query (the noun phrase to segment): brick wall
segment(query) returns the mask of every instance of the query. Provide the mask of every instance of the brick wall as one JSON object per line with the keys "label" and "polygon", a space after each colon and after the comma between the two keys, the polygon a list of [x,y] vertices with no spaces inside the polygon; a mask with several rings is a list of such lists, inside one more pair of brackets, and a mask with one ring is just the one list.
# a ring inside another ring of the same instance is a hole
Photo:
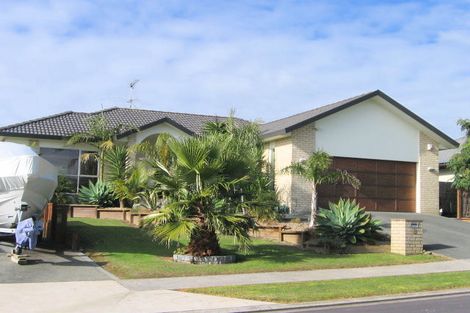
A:
{"label": "brick wall", "polygon": [[[421,213],[437,215],[439,214],[439,167],[438,144],[430,138],[421,132],[419,133],[419,160],[417,166],[416,203],[417,208],[416,212]],[[432,149],[428,151],[428,144],[432,144]]]}
{"label": "brick wall", "polygon": [[[292,160],[295,162],[308,158],[313,152],[315,148],[315,129],[313,123],[307,125],[292,131]],[[311,208],[311,195],[312,191],[310,183],[296,175],[293,175],[292,180],[291,200],[292,202],[292,213],[296,215],[308,215]]]}
{"label": "brick wall", "polygon": [[286,204],[290,209],[292,214],[303,216],[310,212],[311,196],[311,189],[310,184],[301,178],[295,175],[283,174],[281,170],[288,166],[294,161],[298,161],[302,159],[306,159],[311,155],[314,150],[315,144],[315,130],[313,123],[292,131],[290,137],[279,139],[266,143],[264,155],[268,161],[271,154],[270,149],[274,149],[274,158],[276,178],[276,188],[278,192],[281,203]]}

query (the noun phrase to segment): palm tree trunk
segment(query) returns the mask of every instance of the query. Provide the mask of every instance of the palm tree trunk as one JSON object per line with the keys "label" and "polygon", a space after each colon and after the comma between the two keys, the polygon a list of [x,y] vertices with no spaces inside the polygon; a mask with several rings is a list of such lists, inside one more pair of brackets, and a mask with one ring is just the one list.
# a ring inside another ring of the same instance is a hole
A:
{"label": "palm tree trunk", "polygon": [[120,209],[124,209],[125,205],[125,203],[124,199],[119,199]]}
{"label": "palm tree trunk", "polygon": [[309,228],[314,228],[315,222],[316,213],[317,209],[317,193],[316,184],[314,183],[312,183],[312,187],[311,206],[311,210],[310,217]]}
{"label": "palm tree trunk", "polygon": [[220,246],[218,240],[217,234],[213,231],[203,227],[198,231],[194,232],[191,236],[189,244],[187,248],[187,253],[196,256],[207,256],[216,255],[220,254]]}
{"label": "palm tree trunk", "polygon": [[104,150],[101,150],[99,153],[99,161],[98,159],[99,165],[99,179],[100,181],[104,181]]}

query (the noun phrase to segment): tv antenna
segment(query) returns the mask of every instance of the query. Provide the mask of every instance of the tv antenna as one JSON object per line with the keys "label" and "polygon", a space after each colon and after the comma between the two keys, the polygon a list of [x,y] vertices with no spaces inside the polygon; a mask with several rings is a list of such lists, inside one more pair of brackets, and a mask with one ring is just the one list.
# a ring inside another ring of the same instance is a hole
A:
{"label": "tv antenna", "polygon": [[135,88],[137,84],[140,80],[138,79],[136,79],[129,83],[129,100],[126,102],[129,103],[129,108],[133,108],[134,104],[137,100],[134,96]]}

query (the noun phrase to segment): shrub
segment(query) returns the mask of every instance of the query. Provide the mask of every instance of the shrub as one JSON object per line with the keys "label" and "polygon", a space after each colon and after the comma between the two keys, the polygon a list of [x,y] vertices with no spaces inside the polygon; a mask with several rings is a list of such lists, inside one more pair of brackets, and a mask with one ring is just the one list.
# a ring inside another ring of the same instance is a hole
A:
{"label": "shrub", "polygon": [[52,203],[59,204],[66,204],[71,203],[73,198],[72,193],[76,192],[73,187],[71,183],[66,177],[62,176],[58,176],[58,184],[51,200]]}
{"label": "shrub", "polygon": [[98,205],[101,207],[107,207],[112,206],[116,199],[115,195],[113,193],[112,189],[109,184],[101,181],[97,181],[94,185],[90,180],[88,187],[84,186],[80,187],[80,191],[78,197],[80,202],[88,204],[93,204]]}
{"label": "shrub", "polygon": [[336,204],[330,202],[329,209],[320,209],[317,215],[316,228],[316,233],[320,243],[324,244],[328,249],[335,249],[344,250],[348,244],[356,244],[359,242],[372,242],[379,236],[378,232],[382,229],[380,221],[373,219],[370,214],[365,212],[355,201],[339,199],[341,200]]}

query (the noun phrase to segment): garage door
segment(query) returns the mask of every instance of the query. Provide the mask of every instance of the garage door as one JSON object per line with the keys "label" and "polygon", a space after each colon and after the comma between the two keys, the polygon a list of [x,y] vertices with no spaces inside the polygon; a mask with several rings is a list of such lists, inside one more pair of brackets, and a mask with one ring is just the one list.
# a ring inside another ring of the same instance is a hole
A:
{"label": "garage door", "polygon": [[347,198],[356,199],[362,206],[371,211],[412,212],[416,212],[416,163],[391,161],[374,160],[350,158],[333,157],[333,167],[345,170],[355,175],[361,182],[361,187],[358,191],[347,185],[326,185],[320,186],[318,203],[320,207],[328,207],[328,202],[336,202],[341,198]]}

